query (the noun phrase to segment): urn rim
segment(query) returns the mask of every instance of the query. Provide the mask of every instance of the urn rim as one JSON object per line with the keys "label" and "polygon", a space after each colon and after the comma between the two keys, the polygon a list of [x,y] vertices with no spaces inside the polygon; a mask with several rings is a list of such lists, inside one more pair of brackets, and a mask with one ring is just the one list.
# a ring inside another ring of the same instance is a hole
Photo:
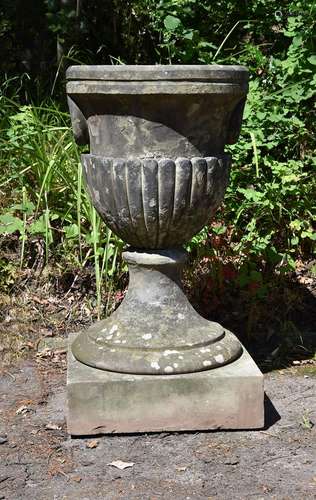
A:
{"label": "urn rim", "polygon": [[126,81],[130,82],[135,81],[182,81],[187,82],[192,81],[196,81],[212,83],[248,83],[249,72],[246,67],[239,65],[114,65],[75,65],[69,67],[66,72],[66,78],[68,81],[77,80],[112,81]]}

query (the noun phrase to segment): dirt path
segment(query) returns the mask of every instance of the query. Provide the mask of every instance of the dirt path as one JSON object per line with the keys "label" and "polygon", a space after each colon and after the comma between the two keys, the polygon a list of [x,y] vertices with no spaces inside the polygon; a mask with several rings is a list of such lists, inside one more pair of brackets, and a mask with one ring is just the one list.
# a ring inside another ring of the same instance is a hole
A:
{"label": "dirt path", "polygon": [[[2,373],[0,385],[0,465],[0,499],[105,499],[228,499],[309,499],[316,498],[316,424],[316,401],[315,378],[311,375],[294,375],[288,370],[267,375],[265,382],[266,392],[275,407],[267,400],[267,425],[265,430],[245,432],[209,432],[161,434],[102,437],[81,439],[70,439],[65,432],[65,356],[61,354],[48,359],[42,358],[21,362],[19,366]],[[107,464],[116,460],[135,463],[132,467],[121,470]]]}

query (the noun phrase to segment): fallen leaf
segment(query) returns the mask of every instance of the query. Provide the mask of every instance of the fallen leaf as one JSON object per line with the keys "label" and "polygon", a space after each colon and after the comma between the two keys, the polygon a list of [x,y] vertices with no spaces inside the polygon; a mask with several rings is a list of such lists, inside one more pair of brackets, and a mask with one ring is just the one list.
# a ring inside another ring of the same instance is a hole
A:
{"label": "fallen leaf", "polygon": [[26,343],[21,345],[21,349],[27,348],[32,349],[34,349],[34,344],[31,342],[26,342]]}
{"label": "fallen leaf", "polygon": [[16,411],[16,415],[22,414],[23,415],[30,411],[28,407],[23,405],[24,406],[19,407]]}
{"label": "fallen leaf", "polygon": [[99,444],[99,441],[95,439],[96,440],[94,440],[87,442],[86,447],[90,449],[96,448]]}
{"label": "fallen leaf", "polygon": [[77,482],[80,483],[82,480],[83,479],[79,476],[72,476],[72,479]]}
{"label": "fallen leaf", "polygon": [[183,472],[187,470],[187,467],[183,466],[184,467],[178,467],[175,469],[179,472]]}
{"label": "fallen leaf", "polygon": [[34,302],[35,302],[41,305],[49,305],[49,300],[45,299],[41,299],[35,296],[33,296],[33,298]]}
{"label": "fallen leaf", "polygon": [[53,356],[52,355],[52,351],[48,348],[44,348],[44,349],[36,353],[36,356],[41,358],[45,358]]}
{"label": "fallen leaf", "polygon": [[237,459],[229,459],[223,462],[225,463],[223,464],[228,465],[235,465],[239,464],[239,460]]}
{"label": "fallen leaf", "polygon": [[127,468],[132,467],[135,465],[133,462],[124,462],[120,460],[118,460],[107,464],[107,465],[112,466],[121,470],[123,470]]}
{"label": "fallen leaf", "polygon": [[55,424],[49,423],[44,427],[48,430],[61,430],[62,427]]}
{"label": "fallen leaf", "polygon": [[46,337],[53,337],[54,335],[53,331],[47,331],[43,333],[43,336]]}

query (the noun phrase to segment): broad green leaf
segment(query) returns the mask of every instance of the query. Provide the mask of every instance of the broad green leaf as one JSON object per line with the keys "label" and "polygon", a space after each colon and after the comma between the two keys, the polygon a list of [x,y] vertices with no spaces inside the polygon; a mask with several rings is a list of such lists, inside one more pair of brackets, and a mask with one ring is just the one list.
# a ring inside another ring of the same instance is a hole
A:
{"label": "broad green leaf", "polygon": [[315,65],[316,65],[316,55],[313,55],[307,58],[307,59],[310,64]]}
{"label": "broad green leaf", "polygon": [[227,228],[225,225],[222,225],[218,226],[213,226],[212,228],[212,232],[213,232],[217,235],[224,234],[226,232]]}
{"label": "broad green leaf", "polygon": [[28,231],[32,234],[46,234],[47,226],[47,225],[44,214],[43,216],[42,214],[40,217],[31,224],[28,227]]}
{"label": "broad green leaf", "polygon": [[173,31],[177,29],[181,24],[181,20],[178,18],[174,16],[168,15],[164,20],[164,24],[165,28],[169,31]]}
{"label": "broad green leaf", "polygon": [[182,35],[183,37],[184,38],[190,40],[192,40],[194,35],[194,34],[193,30],[189,30],[191,31],[188,31]]}
{"label": "broad green leaf", "polygon": [[249,188],[250,189],[238,188],[238,191],[244,195],[247,200],[256,202],[260,202],[264,197],[265,196],[264,193],[256,191],[256,190]]}
{"label": "broad green leaf", "polygon": [[301,236],[303,238],[308,238],[314,241],[316,241],[316,232],[308,231],[302,231]]}
{"label": "broad green leaf", "polygon": [[34,212],[35,206],[31,201],[29,201],[27,202],[23,204],[23,203],[12,205],[10,208],[11,211],[14,211],[19,210],[24,212],[27,214],[31,214]]}
{"label": "broad green leaf", "polygon": [[71,239],[77,237],[79,233],[78,225],[76,224],[70,224],[70,225],[65,227],[65,236],[67,239]]}
{"label": "broad green leaf", "polygon": [[23,230],[24,225],[22,220],[10,214],[5,214],[0,216],[0,234],[11,234],[17,231],[22,232]]}

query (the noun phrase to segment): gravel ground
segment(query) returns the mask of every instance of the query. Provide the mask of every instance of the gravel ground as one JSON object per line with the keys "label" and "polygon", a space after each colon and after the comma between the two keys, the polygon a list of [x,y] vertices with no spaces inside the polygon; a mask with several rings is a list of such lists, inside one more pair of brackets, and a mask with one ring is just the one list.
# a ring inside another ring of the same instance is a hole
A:
{"label": "gravel ground", "polygon": [[[0,385],[0,499],[111,499],[233,499],[316,499],[316,424],[315,376],[312,371],[308,376],[297,369],[288,369],[265,375],[266,403],[266,425],[264,430],[256,431],[170,433],[121,436],[104,436],[72,439],[67,436],[65,425],[65,385],[66,365],[64,351],[23,361],[13,368],[2,370]],[[131,467],[121,470],[109,464],[118,460],[134,463]]]}

